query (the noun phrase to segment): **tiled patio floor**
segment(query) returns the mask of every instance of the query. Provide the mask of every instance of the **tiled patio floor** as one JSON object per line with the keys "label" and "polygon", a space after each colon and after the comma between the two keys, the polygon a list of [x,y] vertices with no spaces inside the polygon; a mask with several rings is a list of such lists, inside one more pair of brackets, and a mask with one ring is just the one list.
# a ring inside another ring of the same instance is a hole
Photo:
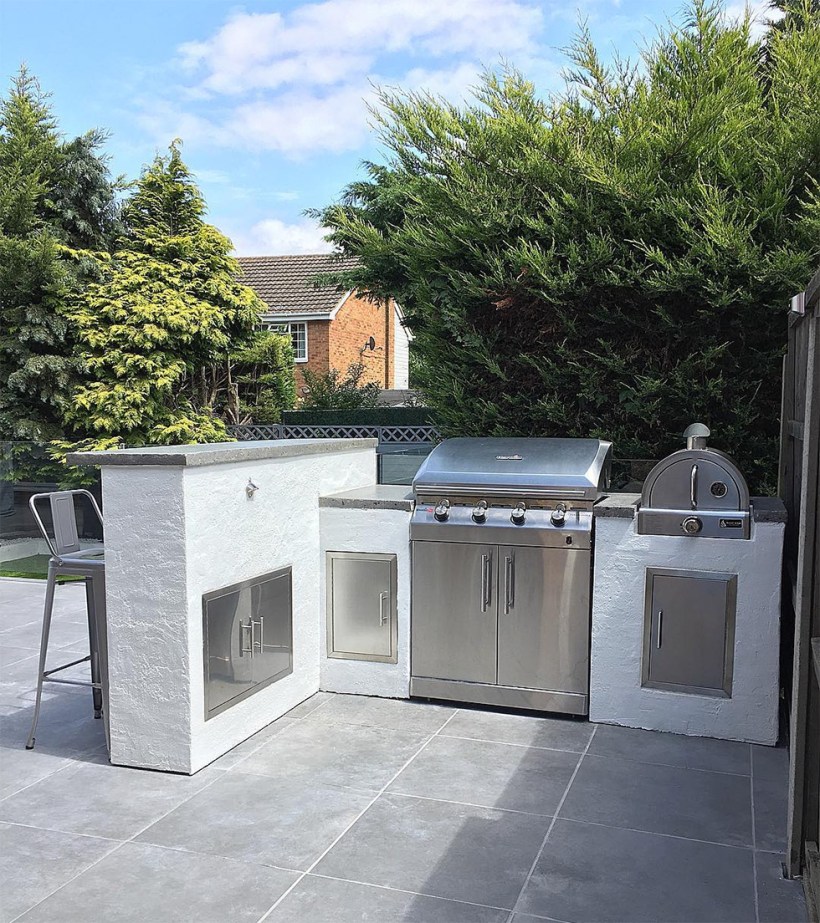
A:
{"label": "tiled patio floor", "polygon": [[[418,923],[529,923],[540,918],[564,921],[805,921],[801,885],[780,878],[785,822],[786,756],[783,750],[484,711],[320,693],[192,778],[112,767],[104,755],[101,721],[94,722],[87,690],[48,686],[35,751],[23,750],[31,713],[42,583],[0,580],[0,714],[2,741],[0,776],[0,920],[179,923],[326,923],[414,921]],[[84,651],[83,589],[73,584],[58,589],[54,655],[70,660],[70,651]]]}

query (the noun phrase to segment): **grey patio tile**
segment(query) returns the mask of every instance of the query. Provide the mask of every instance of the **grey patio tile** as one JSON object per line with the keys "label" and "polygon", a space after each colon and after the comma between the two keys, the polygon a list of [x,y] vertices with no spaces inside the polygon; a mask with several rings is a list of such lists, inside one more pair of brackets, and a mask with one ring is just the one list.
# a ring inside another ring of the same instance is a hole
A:
{"label": "grey patio tile", "polygon": [[275,782],[266,777],[246,774],[233,770],[139,835],[139,841],[181,849],[192,849],[214,855],[304,871],[355,819],[371,800],[371,796],[354,791],[312,784],[308,780]]}
{"label": "grey patio tile", "polygon": [[579,760],[579,754],[565,751],[531,749],[492,742],[440,737],[435,737],[389,787],[389,791],[545,815],[553,815]]}
{"label": "grey patio tile", "polygon": [[746,743],[688,736],[607,725],[599,725],[588,752],[598,756],[611,756],[643,762],[746,775],[750,774],[750,747]]}
{"label": "grey patio tile", "polygon": [[18,647],[5,643],[0,640],[0,672],[6,668],[11,666],[23,660],[31,658],[34,652],[31,648]]}
{"label": "grey patio tile", "polygon": [[319,874],[413,891],[440,897],[511,909],[524,882],[550,822],[548,818],[385,794],[376,801],[319,863],[314,871]]}
{"label": "grey patio tile", "polygon": [[[87,649],[89,641],[87,624],[65,620],[58,617],[53,617],[49,633],[49,651],[68,648]],[[4,642],[29,649],[36,652],[40,649],[42,625],[40,613],[34,622],[0,633],[0,643]]]}
{"label": "grey patio tile", "polygon": [[119,844],[114,841],[0,823],[0,922],[7,923],[45,898],[72,878],[93,864]]}
{"label": "grey patio tile", "polygon": [[761,778],[765,778],[780,782],[785,789],[788,783],[789,759],[789,752],[787,747],[783,746],[772,747],[752,744],[751,749],[754,776]]}
{"label": "grey patio tile", "polygon": [[211,764],[216,768],[225,770],[230,769],[242,762],[245,758],[258,749],[274,737],[297,723],[294,719],[283,717],[268,725],[252,736],[239,744]]}
{"label": "grey patio tile", "polygon": [[582,752],[589,741],[594,726],[590,723],[566,719],[534,717],[497,712],[473,710],[460,710],[442,732],[442,736],[460,737],[537,747]]}
{"label": "grey patio tile", "polygon": [[[66,691],[69,687],[51,685],[45,688],[37,729],[35,750],[29,753],[37,752],[68,756],[95,748],[104,743],[104,721],[94,719],[91,690],[78,687],[78,691]],[[7,749],[23,749],[29,734],[34,705],[34,693],[13,699],[14,708],[0,717],[0,746]]]}
{"label": "grey patio tile", "polygon": [[302,719],[307,723],[364,725],[373,727],[425,733],[429,735],[437,732],[456,710],[451,708],[396,699],[387,699],[365,696],[336,694],[331,700]]}
{"label": "grey patio tile", "polygon": [[267,919],[265,923],[361,923],[366,920],[375,923],[506,923],[508,912],[489,908],[350,882],[307,875],[284,899]]}
{"label": "grey patio tile", "polygon": [[586,755],[583,760],[560,813],[562,817],[614,826],[674,835],[732,845],[752,845],[750,780],[745,777]]}
{"label": "grey patio tile", "polygon": [[319,691],[286,713],[285,717],[292,718],[301,718],[305,717],[314,711],[321,705],[333,698],[333,694]]}
{"label": "grey patio tile", "polygon": [[24,915],[20,920],[30,923],[86,923],[91,919],[111,923],[190,923],[195,920],[210,923],[255,923],[295,880],[296,873],[261,866],[127,842]]}
{"label": "grey patio tile", "polygon": [[121,840],[129,838],[223,773],[207,768],[192,776],[187,776],[118,767],[109,764],[102,753],[98,762],[85,761],[50,775],[36,784],[0,802],[0,820],[68,832]]}
{"label": "grey patio tile", "polygon": [[[780,852],[784,852],[786,848],[787,805],[788,791],[786,780],[779,777],[777,773],[761,774],[755,772],[753,780],[754,815],[755,829],[755,844],[757,849]],[[755,757],[757,766],[758,757]]]}
{"label": "grey patio tile", "polygon": [[783,878],[781,866],[781,856],[773,853],[757,852],[756,858],[758,897],[759,923],[806,923],[808,918],[802,882],[795,880],[790,881]]}
{"label": "grey patio tile", "polygon": [[518,911],[580,923],[708,923],[748,923],[755,920],[753,860],[751,850],[697,842],[622,829],[557,820],[531,878],[521,896]]}
{"label": "grey patio tile", "polygon": [[71,765],[72,760],[67,757],[39,751],[35,748],[31,752],[21,748],[10,749],[4,747],[0,752],[0,801],[25,787],[41,780],[55,772]]}
{"label": "grey patio tile", "polygon": [[335,724],[325,727],[299,721],[284,734],[278,736],[243,760],[238,767],[239,771],[270,776],[278,781],[301,782],[306,785],[328,785],[375,793],[387,784],[428,738],[426,734],[360,725]]}

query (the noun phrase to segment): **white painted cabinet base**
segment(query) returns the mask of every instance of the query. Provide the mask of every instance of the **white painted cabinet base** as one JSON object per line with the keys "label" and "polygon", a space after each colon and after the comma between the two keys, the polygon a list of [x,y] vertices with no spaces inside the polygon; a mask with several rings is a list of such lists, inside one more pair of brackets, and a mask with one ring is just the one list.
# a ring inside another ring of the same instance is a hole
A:
{"label": "white painted cabinet base", "polygon": [[[321,562],[321,599],[326,600],[326,579],[325,556],[327,552],[352,552],[396,555],[396,615],[398,624],[396,663],[332,658],[327,656],[327,646],[324,637],[321,645],[320,688],[325,691],[397,698],[409,698],[410,652],[410,574],[409,511],[381,508],[366,509],[354,508],[320,507]],[[324,634],[326,620],[323,606],[321,625]]]}
{"label": "white painted cabinet base", "polygon": [[[778,734],[778,701],[781,561],[784,523],[754,521],[749,541],[729,541],[719,539],[637,535],[633,519],[600,517],[596,523],[591,655],[590,717],[592,721],[675,733],[774,744]],[[642,686],[646,573],[648,567],[738,574],[731,697],[696,694]]]}

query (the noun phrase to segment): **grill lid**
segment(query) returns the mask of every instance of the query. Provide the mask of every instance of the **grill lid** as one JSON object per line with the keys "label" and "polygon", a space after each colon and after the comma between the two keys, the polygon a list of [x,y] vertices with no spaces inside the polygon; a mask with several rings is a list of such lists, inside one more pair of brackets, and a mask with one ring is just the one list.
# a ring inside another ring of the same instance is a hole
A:
{"label": "grill lid", "polygon": [[434,449],[420,467],[413,482],[414,494],[455,493],[469,496],[488,495],[506,495],[596,500],[608,481],[612,443],[596,439],[554,438],[482,438],[461,437],[446,440]]}

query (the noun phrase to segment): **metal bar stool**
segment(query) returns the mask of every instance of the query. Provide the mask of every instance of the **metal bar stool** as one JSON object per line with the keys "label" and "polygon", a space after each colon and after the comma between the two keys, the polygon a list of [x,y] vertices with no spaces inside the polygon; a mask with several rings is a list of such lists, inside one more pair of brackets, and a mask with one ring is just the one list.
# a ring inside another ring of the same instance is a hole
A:
{"label": "metal bar stool", "polygon": [[[100,652],[105,650],[105,639],[101,636],[105,623],[105,606],[104,583],[105,569],[102,545],[84,550],[80,547],[74,499],[82,495],[88,498],[101,526],[103,522],[102,515],[96,500],[89,491],[80,489],[36,494],[31,497],[29,503],[34,518],[51,552],[48,569],[35,705],[31,729],[25,749],[33,749],[44,682],[92,687],[94,718],[102,718],[104,685],[101,671]],[[61,573],[85,577],[90,651],[89,655],[51,669],[45,669],[57,578]],[[57,673],[84,662],[90,662],[91,682],[55,677]],[[38,504],[47,502],[50,506],[53,535],[49,534],[38,509]]]}

